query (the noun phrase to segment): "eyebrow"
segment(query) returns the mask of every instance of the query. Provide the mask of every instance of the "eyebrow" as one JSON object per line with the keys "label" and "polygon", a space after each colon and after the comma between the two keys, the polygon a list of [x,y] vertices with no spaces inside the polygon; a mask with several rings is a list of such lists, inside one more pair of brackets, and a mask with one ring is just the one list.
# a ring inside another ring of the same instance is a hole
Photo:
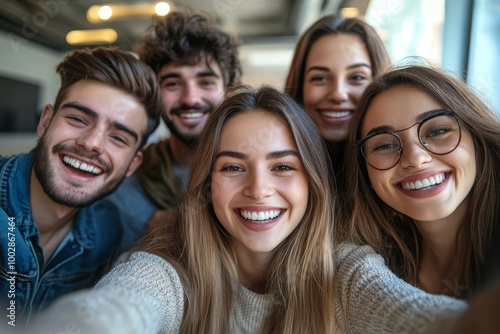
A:
{"label": "eyebrow", "polygon": [[[293,150],[284,150],[282,151],[277,151],[271,152],[266,155],[266,159],[269,160],[276,159],[288,156],[294,156],[299,157],[299,155],[297,151]],[[230,157],[239,159],[243,160],[248,159],[248,155],[241,152],[225,150],[220,152],[216,155],[216,159],[217,159],[221,157]]]}
{"label": "eyebrow", "polygon": [[[85,106],[76,103],[68,102],[70,103],[63,104],[60,109],[69,108],[73,108],[78,110],[96,120],[99,119],[99,114],[95,111]],[[137,143],[138,140],[138,136],[137,132],[122,123],[115,121],[111,121],[107,121],[108,126],[112,127],[125,132],[132,136]]]}
{"label": "eyebrow", "polygon": [[[372,70],[372,67],[366,63],[357,63],[347,66],[347,69],[351,69],[361,67],[365,67],[371,70]],[[314,70],[324,71],[328,71],[331,70],[327,67],[321,66],[314,66],[307,69],[306,73],[311,71]]]}
{"label": "eyebrow", "polygon": [[[435,115],[439,113],[446,112],[449,110],[443,109],[435,109],[427,111],[426,111],[420,114],[416,117],[416,121],[415,124],[421,122],[425,119],[434,115]],[[391,126],[387,125],[383,125],[374,128],[369,131],[366,136],[367,136],[374,133],[393,132],[395,131],[395,128]]]}
{"label": "eyebrow", "polygon": [[[177,72],[168,72],[163,74],[159,75],[159,82],[160,84],[164,81],[168,79],[173,78],[179,79],[183,77],[182,76],[181,74]],[[204,70],[196,73],[196,77],[202,77],[200,78],[210,77],[214,77],[218,79],[221,77],[211,70]]]}

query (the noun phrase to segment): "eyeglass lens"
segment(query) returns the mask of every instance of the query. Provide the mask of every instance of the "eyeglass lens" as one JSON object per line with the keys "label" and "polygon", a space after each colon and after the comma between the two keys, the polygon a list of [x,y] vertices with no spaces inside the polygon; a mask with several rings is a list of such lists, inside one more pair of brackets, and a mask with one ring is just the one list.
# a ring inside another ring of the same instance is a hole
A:
{"label": "eyeglass lens", "polygon": [[[461,136],[460,126],[457,119],[453,115],[445,114],[434,116],[426,119],[419,124],[418,131],[419,140],[423,148],[430,152],[438,155],[442,155],[450,153],[458,146]],[[396,131],[391,133],[383,133],[377,134],[367,139],[361,147],[362,153],[366,160],[372,167],[382,170],[389,169],[395,166],[399,161],[403,150],[401,139],[396,133],[400,131]]]}

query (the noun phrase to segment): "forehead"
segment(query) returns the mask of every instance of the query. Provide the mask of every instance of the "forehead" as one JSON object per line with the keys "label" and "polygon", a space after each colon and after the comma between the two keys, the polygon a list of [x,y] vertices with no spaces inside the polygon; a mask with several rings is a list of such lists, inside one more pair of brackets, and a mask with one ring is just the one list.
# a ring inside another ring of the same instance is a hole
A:
{"label": "forehead", "polygon": [[222,79],[222,71],[220,67],[216,61],[212,58],[199,57],[199,59],[195,59],[187,63],[182,63],[172,62],[162,65],[157,75],[160,76],[170,73],[175,73],[184,78],[196,77],[202,73],[213,72]]}
{"label": "forehead", "polygon": [[409,85],[399,85],[379,94],[373,99],[364,116],[362,127],[362,133],[365,134],[372,128],[383,125],[389,125],[397,129],[405,127],[417,121],[417,117],[426,111],[443,108],[443,107],[429,95],[416,87]]}
{"label": "forehead", "polygon": [[219,144],[219,150],[234,150],[243,152],[248,154],[253,153],[262,153],[285,148],[290,149],[295,149],[296,147],[292,134],[285,121],[280,117],[267,111],[261,110],[254,110],[252,111],[239,113],[228,120],[223,127]]}
{"label": "forehead", "polygon": [[98,118],[110,122],[119,122],[133,129],[141,136],[147,127],[148,117],[144,105],[137,100],[134,96],[122,90],[107,84],[98,81],[90,80],[82,80],[69,87],[66,95],[61,104],[60,109],[64,109],[65,104],[70,103],[76,103],[90,109],[97,114]]}
{"label": "forehead", "polygon": [[354,63],[365,63],[371,66],[368,50],[362,40],[356,34],[335,33],[331,33],[320,38],[314,42],[309,51],[307,58],[306,67],[313,66],[320,64],[329,64],[333,67],[344,67]]}

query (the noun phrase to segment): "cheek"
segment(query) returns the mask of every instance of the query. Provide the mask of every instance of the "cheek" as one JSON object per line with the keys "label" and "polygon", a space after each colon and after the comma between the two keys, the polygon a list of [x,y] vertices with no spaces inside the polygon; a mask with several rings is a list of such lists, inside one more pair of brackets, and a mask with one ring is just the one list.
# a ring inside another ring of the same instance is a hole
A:
{"label": "cheek", "polygon": [[376,170],[370,167],[369,166],[367,170],[368,172],[369,180],[368,180],[371,186],[378,196],[384,199],[386,191],[384,189],[391,185],[390,184],[388,176],[384,172]]}
{"label": "cheek", "polygon": [[214,209],[227,205],[230,200],[233,196],[235,187],[233,183],[228,181],[223,178],[221,178],[214,176],[211,183],[211,193],[210,193],[212,204],[213,202]]}
{"label": "cheek", "polygon": [[161,96],[163,101],[164,108],[165,110],[169,110],[171,108],[172,104],[170,101],[177,101],[179,98],[179,93],[175,92],[168,91],[166,90],[162,90]]}
{"label": "cheek", "polygon": [[304,87],[303,94],[304,106],[308,109],[312,107],[316,104],[322,99],[325,94],[325,89],[318,87],[306,84]]}
{"label": "cheek", "polygon": [[369,85],[365,85],[361,86],[358,86],[353,88],[350,94],[352,102],[353,100],[354,105],[357,105],[366,88]]}

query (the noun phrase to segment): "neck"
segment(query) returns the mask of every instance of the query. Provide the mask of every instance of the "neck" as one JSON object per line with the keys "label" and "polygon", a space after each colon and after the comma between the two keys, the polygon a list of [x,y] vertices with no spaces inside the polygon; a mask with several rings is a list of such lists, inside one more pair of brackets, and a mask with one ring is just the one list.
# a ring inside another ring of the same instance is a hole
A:
{"label": "neck", "polygon": [[184,143],[176,137],[172,135],[168,141],[168,145],[170,145],[175,163],[183,167],[188,167],[194,150],[189,146]]}
{"label": "neck", "polygon": [[240,283],[252,291],[261,294],[265,294],[265,283],[263,275],[263,269],[268,260],[269,256],[268,254],[262,254],[256,255],[255,253],[243,252],[239,252],[236,250],[237,261],[238,267],[238,272]]}
{"label": "neck", "polygon": [[70,229],[75,215],[78,209],[69,207],[56,203],[50,199],[43,189],[33,170],[32,169],[30,184],[30,202],[32,215],[40,234],[40,241],[44,256],[45,262],[49,259],[53,252]]}
{"label": "neck", "polygon": [[419,285],[425,290],[432,293],[445,294],[456,296],[460,293],[459,271],[459,264],[457,250],[457,239],[458,231],[464,215],[458,208],[455,213],[445,218],[435,221],[415,222],[422,236],[420,257],[418,272]]}

